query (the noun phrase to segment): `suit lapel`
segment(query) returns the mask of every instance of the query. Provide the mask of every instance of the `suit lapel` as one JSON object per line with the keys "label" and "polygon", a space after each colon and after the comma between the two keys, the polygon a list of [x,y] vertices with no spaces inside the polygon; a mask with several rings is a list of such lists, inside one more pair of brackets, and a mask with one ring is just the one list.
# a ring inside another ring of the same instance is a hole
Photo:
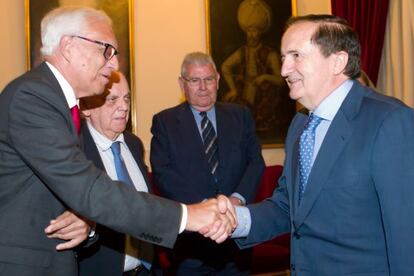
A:
{"label": "suit lapel", "polygon": [[81,137],[80,135],[81,142],[81,146],[88,160],[92,160],[96,167],[104,171],[105,171],[105,169],[101,158],[96,145],[92,137],[85,121],[82,121],[81,130]]}
{"label": "suit lapel", "polygon": [[225,173],[227,170],[228,159],[230,156],[229,152],[231,148],[232,143],[231,138],[233,136],[232,131],[229,126],[235,125],[231,123],[231,119],[226,111],[220,103],[216,103],[215,107],[216,115],[217,135],[218,139],[219,161],[219,182],[224,180]]}
{"label": "suit lapel", "polygon": [[291,167],[292,169],[290,173],[291,174],[290,176],[294,185],[288,185],[288,189],[290,196],[289,198],[290,202],[290,206],[292,206],[291,211],[291,215],[295,214],[296,210],[298,206],[298,197],[299,185],[298,168],[298,164],[299,142],[301,133],[306,122],[307,116],[303,116],[303,119],[300,120],[304,122],[299,125],[303,126],[301,128],[297,128],[295,133],[294,134],[293,154],[292,158],[290,159],[291,161]]}
{"label": "suit lapel", "polygon": [[150,181],[148,177],[148,173],[147,166],[144,164],[143,159],[143,148],[138,145],[136,145],[136,141],[132,138],[130,133],[126,132],[124,132],[124,136],[125,142],[128,146],[133,157],[139,168],[144,179],[149,192],[150,194],[152,191]]}
{"label": "suit lapel", "polygon": [[359,93],[358,88],[353,87],[345,99],[333,120],[325,137],[314,163],[309,178],[304,197],[300,205],[294,215],[294,224],[298,227],[305,219],[317,199],[333,168],[336,164],[336,161],[340,156],[346,145],[352,136],[353,130],[351,126],[351,121],[356,114],[358,113],[363,93]]}
{"label": "suit lapel", "polygon": [[188,103],[186,102],[179,106],[179,109],[177,115],[177,129],[180,141],[182,141],[182,145],[188,148],[188,152],[191,152],[195,157],[191,160],[201,160],[200,169],[204,171],[209,169],[209,165],[206,156],[204,152],[204,147],[202,139],[196,122],[192,112]]}
{"label": "suit lapel", "polygon": [[[64,113],[65,117],[68,121],[71,128],[72,133],[77,137],[78,136],[72,117],[69,107],[62,89],[59,83],[54,75],[48,66],[45,62],[42,62],[38,67],[33,70],[35,72],[39,72],[45,79],[48,82],[56,89],[52,90],[59,94],[59,96],[57,97],[58,101],[53,101],[53,103],[57,105],[59,110]],[[51,100],[53,99],[48,99]]]}

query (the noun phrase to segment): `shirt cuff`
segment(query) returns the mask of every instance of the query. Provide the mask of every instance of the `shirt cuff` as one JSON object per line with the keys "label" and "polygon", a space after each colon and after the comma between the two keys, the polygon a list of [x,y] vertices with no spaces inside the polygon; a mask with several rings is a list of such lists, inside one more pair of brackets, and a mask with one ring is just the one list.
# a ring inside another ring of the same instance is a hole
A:
{"label": "shirt cuff", "polygon": [[88,238],[93,238],[94,237],[96,233],[95,229],[91,228],[88,235]]}
{"label": "shirt cuff", "polygon": [[230,195],[233,197],[238,198],[241,202],[242,205],[246,205],[246,201],[244,197],[240,194],[236,192],[235,192]]}
{"label": "shirt cuff", "polygon": [[179,234],[182,234],[180,233],[184,232],[187,222],[188,218],[188,214],[187,207],[185,204],[181,204],[182,210],[182,215],[181,222],[179,230]]}
{"label": "shirt cuff", "polygon": [[230,237],[235,238],[247,237],[250,231],[251,227],[251,216],[250,211],[247,207],[239,206],[235,206],[235,208],[238,224],[235,230]]}

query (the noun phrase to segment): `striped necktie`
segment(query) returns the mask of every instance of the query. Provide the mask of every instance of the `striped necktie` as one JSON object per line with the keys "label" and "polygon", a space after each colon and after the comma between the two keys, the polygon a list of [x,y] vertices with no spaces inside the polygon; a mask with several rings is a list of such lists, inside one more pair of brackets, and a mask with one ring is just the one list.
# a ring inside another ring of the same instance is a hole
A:
{"label": "striped necktie", "polygon": [[204,145],[204,150],[207,157],[211,172],[216,182],[218,181],[218,167],[219,163],[218,154],[218,147],[217,136],[214,128],[211,122],[208,118],[206,112],[200,112],[201,117],[202,115],[201,128]]}

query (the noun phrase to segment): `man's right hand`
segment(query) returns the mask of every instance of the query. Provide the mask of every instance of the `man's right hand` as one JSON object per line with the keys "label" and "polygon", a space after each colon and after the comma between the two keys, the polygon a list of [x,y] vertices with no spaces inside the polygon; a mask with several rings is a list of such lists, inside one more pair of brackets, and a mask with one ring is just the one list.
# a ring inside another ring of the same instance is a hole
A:
{"label": "man's right hand", "polygon": [[219,195],[218,197],[200,203],[187,206],[188,214],[188,218],[186,228],[186,230],[198,232],[206,237],[210,238],[218,243],[225,241],[231,234],[237,225],[237,222],[234,208],[229,199],[223,195]]}

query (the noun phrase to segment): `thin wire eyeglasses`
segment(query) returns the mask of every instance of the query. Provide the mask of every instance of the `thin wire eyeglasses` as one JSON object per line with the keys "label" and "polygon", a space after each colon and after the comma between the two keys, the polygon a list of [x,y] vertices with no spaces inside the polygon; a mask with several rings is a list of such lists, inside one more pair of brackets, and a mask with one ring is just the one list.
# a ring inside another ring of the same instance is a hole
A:
{"label": "thin wire eyeglasses", "polygon": [[90,39],[82,36],[75,35],[71,37],[75,37],[86,41],[100,45],[105,47],[103,54],[104,58],[107,60],[109,60],[114,56],[119,54],[118,50],[115,47],[108,43],[106,43],[99,41]]}
{"label": "thin wire eyeglasses", "polygon": [[213,76],[209,76],[205,78],[187,78],[183,76],[181,76],[182,79],[189,83],[190,86],[194,87],[198,87],[200,86],[202,81],[206,84],[204,85],[211,85],[216,83],[217,78]]}

